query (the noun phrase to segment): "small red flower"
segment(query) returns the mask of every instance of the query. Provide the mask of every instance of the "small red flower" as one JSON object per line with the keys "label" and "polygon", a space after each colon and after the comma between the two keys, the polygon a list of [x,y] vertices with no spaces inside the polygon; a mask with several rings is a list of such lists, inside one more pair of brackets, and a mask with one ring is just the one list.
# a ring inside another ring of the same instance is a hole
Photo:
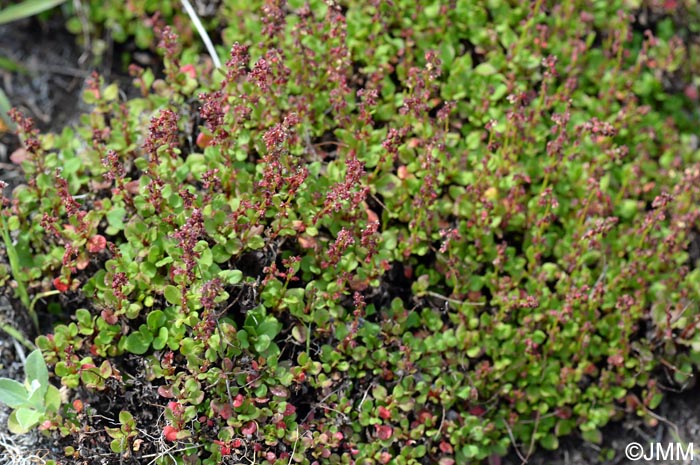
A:
{"label": "small red flower", "polygon": [[54,287],[60,292],[66,292],[69,288],[69,284],[65,282],[62,278],[58,277],[53,280]]}

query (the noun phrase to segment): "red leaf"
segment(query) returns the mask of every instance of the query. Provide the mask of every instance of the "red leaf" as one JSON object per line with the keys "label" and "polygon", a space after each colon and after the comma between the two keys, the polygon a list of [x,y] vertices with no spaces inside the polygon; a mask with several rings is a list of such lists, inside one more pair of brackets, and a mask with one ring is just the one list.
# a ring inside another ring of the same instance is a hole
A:
{"label": "red leaf", "polygon": [[229,419],[233,414],[232,408],[228,402],[220,403],[216,401],[212,401],[211,406],[213,411],[220,416],[225,420]]}
{"label": "red leaf", "polygon": [[378,438],[382,440],[386,440],[391,438],[393,434],[393,429],[391,426],[385,425],[375,425],[377,436]]}
{"label": "red leaf", "polygon": [[204,133],[200,132],[197,137],[196,140],[196,144],[199,148],[203,149],[209,146],[212,140],[212,137]]}
{"label": "red leaf", "polygon": [[60,292],[65,292],[69,289],[69,284],[65,282],[64,282],[62,278],[55,278],[53,281],[54,287]]}
{"label": "red leaf", "polygon": [[285,408],[284,415],[285,416],[289,416],[295,413],[296,411],[296,407],[293,405],[289,403],[288,402]]}
{"label": "red leaf", "polygon": [[240,407],[243,404],[244,400],[244,396],[241,394],[237,394],[234,399],[233,402],[233,407],[236,408]]}
{"label": "red leaf", "polygon": [[388,409],[383,406],[380,406],[378,409],[378,414],[381,418],[386,420],[391,418],[391,413]]}
{"label": "red leaf", "polygon": [[163,428],[163,434],[165,439],[169,441],[176,441],[177,439],[178,430],[172,426],[168,425]]}
{"label": "red leaf", "polygon": [[112,310],[106,309],[101,311],[101,318],[107,323],[112,325],[117,323],[118,322],[118,318],[114,313]]}
{"label": "red leaf", "polygon": [[165,387],[166,386],[159,386],[157,391],[160,396],[167,398],[173,398],[174,396],[170,389]]}
{"label": "red leaf", "polygon": [[83,409],[84,406],[82,401],[79,399],[77,399],[73,401],[72,405],[74,409],[77,413],[80,413]]}
{"label": "red leaf", "polygon": [[196,70],[193,64],[188,64],[180,67],[180,72],[182,72],[186,74],[192,78],[196,78]]}
{"label": "red leaf", "polygon": [[443,453],[450,454],[453,452],[453,448],[452,448],[451,444],[446,441],[441,441],[440,445],[439,443],[439,448]]}
{"label": "red leaf", "polygon": [[257,429],[257,425],[254,421],[250,421],[241,430],[243,434],[247,435],[251,435],[255,433]]}
{"label": "red leaf", "polygon": [[17,164],[21,164],[24,161],[30,159],[30,157],[29,153],[26,149],[22,148],[20,148],[16,150],[10,155],[10,159],[13,163]]}
{"label": "red leaf", "polygon": [[107,241],[102,235],[96,234],[89,239],[87,245],[88,251],[92,253],[96,253],[101,251],[106,248]]}

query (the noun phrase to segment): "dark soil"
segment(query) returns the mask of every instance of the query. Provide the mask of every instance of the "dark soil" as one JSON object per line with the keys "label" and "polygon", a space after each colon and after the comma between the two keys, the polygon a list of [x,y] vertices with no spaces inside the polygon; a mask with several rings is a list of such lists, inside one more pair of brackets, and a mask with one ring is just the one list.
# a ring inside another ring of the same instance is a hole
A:
{"label": "dark soil", "polygon": [[[123,80],[122,89],[128,87],[128,79],[115,72],[108,59],[102,58],[102,66],[90,66],[92,58],[77,45],[74,36],[65,32],[59,18],[49,23],[40,23],[32,19],[0,27],[0,56],[8,58],[28,69],[26,74],[0,69],[0,84],[14,106],[33,118],[41,130],[58,131],[73,123],[85,109],[80,96],[86,80],[94,69],[112,80]],[[700,389],[695,387],[683,393],[668,391],[668,396],[654,414],[658,417],[655,426],[646,425],[638,418],[629,417],[604,429],[602,446],[586,444],[578,437],[563,438],[558,451],[548,452],[539,450],[528,456],[529,444],[517,444],[508,457],[491,460],[493,464],[516,465],[524,463],[535,465],[642,464],[644,460],[634,462],[625,457],[625,447],[632,442],[640,443],[646,448],[649,443],[669,444],[679,442],[696,444],[695,464],[700,462]],[[157,403],[162,403],[153,387],[144,381],[131,379],[130,392],[139,391],[139,397],[124,396],[120,386],[113,386],[103,395],[85,399],[101,413],[87,420],[96,435],[81,438],[77,444],[86,459],[74,463],[140,463],[136,458],[118,458],[109,451],[109,438],[102,433],[122,408],[139,413],[138,423],[149,426],[143,438],[151,444],[144,444],[141,458],[165,452],[162,438],[158,436],[161,427]],[[68,463],[61,450],[71,442],[33,432],[20,438],[10,436],[6,429],[7,408],[0,405],[0,463],[29,463],[11,460],[27,460],[32,455]],[[17,138],[9,133],[0,133],[0,179],[8,183],[8,197],[12,188],[24,182],[24,176],[19,166],[11,162],[10,155],[20,146]],[[26,352],[10,337],[0,331],[0,376],[23,380],[22,359]],[[13,305],[9,290],[0,291],[0,317],[15,323],[18,328],[26,327],[17,313],[19,306]],[[397,278],[394,288],[383,290],[390,295],[408,296],[410,292]],[[126,375],[138,360],[126,358],[118,369]],[[700,254],[697,238],[691,250],[696,259]],[[80,392],[66,393],[69,401],[79,397]],[[679,465],[685,462],[678,460],[653,462]]]}

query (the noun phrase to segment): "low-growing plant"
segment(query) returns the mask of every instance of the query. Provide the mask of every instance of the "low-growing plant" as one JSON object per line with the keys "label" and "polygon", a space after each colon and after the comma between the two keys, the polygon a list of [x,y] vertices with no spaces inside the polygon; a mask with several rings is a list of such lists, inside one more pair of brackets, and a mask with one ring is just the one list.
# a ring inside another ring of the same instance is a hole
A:
{"label": "low-growing plant", "polygon": [[[602,426],[626,414],[638,414],[650,422],[663,395],[656,375],[664,371],[681,387],[698,367],[698,259],[687,250],[699,226],[700,152],[690,144],[695,111],[684,93],[673,93],[663,82],[690,72],[686,45],[675,36],[670,12],[655,30],[637,31],[627,4],[591,1],[559,5],[494,2],[290,2],[251,2],[224,36],[236,40],[222,73],[212,72],[206,60],[183,58],[182,44],[172,28],[162,30],[163,77],[134,65],[130,70],[141,97],[123,101],[116,86],[94,76],[83,96],[94,107],[78,127],[39,137],[27,117],[13,114],[26,150],[27,184],[16,189],[5,213],[33,293],[55,289],[65,321],[36,341],[62,383],[109,405],[110,422],[92,418],[91,428],[106,429],[120,459],[158,455],[157,437],[178,448],[156,461],[219,464],[225,458],[273,463],[446,464],[486,461],[514,450],[525,461],[537,447],[552,449],[569,433],[600,443]],[[132,407],[104,400],[148,396],[153,408],[142,419]]]}
{"label": "low-growing plant", "polygon": [[58,413],[61,402],[59,390],[49,383],[49,373],[41,351],[36,349],[27,356],[24,366],[25,374],[25,382],[21,383],[13,379],[5,378],[0,378],[0,402],[8,406],[12,411],[8,418],[8,428],[11,433],[22,434],[27,432],[45,420]]}

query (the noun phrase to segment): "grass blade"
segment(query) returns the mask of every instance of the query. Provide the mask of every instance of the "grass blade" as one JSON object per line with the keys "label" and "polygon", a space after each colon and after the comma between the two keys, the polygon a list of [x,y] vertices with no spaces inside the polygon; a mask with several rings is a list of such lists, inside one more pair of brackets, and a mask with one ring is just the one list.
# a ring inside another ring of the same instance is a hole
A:
{"label": "grass blade", "polygon": [[67,0],[25,0],[24,2],[10,6],[0,11],[0,25],[3,24],[30,17],[55,7],[65,2]]}

